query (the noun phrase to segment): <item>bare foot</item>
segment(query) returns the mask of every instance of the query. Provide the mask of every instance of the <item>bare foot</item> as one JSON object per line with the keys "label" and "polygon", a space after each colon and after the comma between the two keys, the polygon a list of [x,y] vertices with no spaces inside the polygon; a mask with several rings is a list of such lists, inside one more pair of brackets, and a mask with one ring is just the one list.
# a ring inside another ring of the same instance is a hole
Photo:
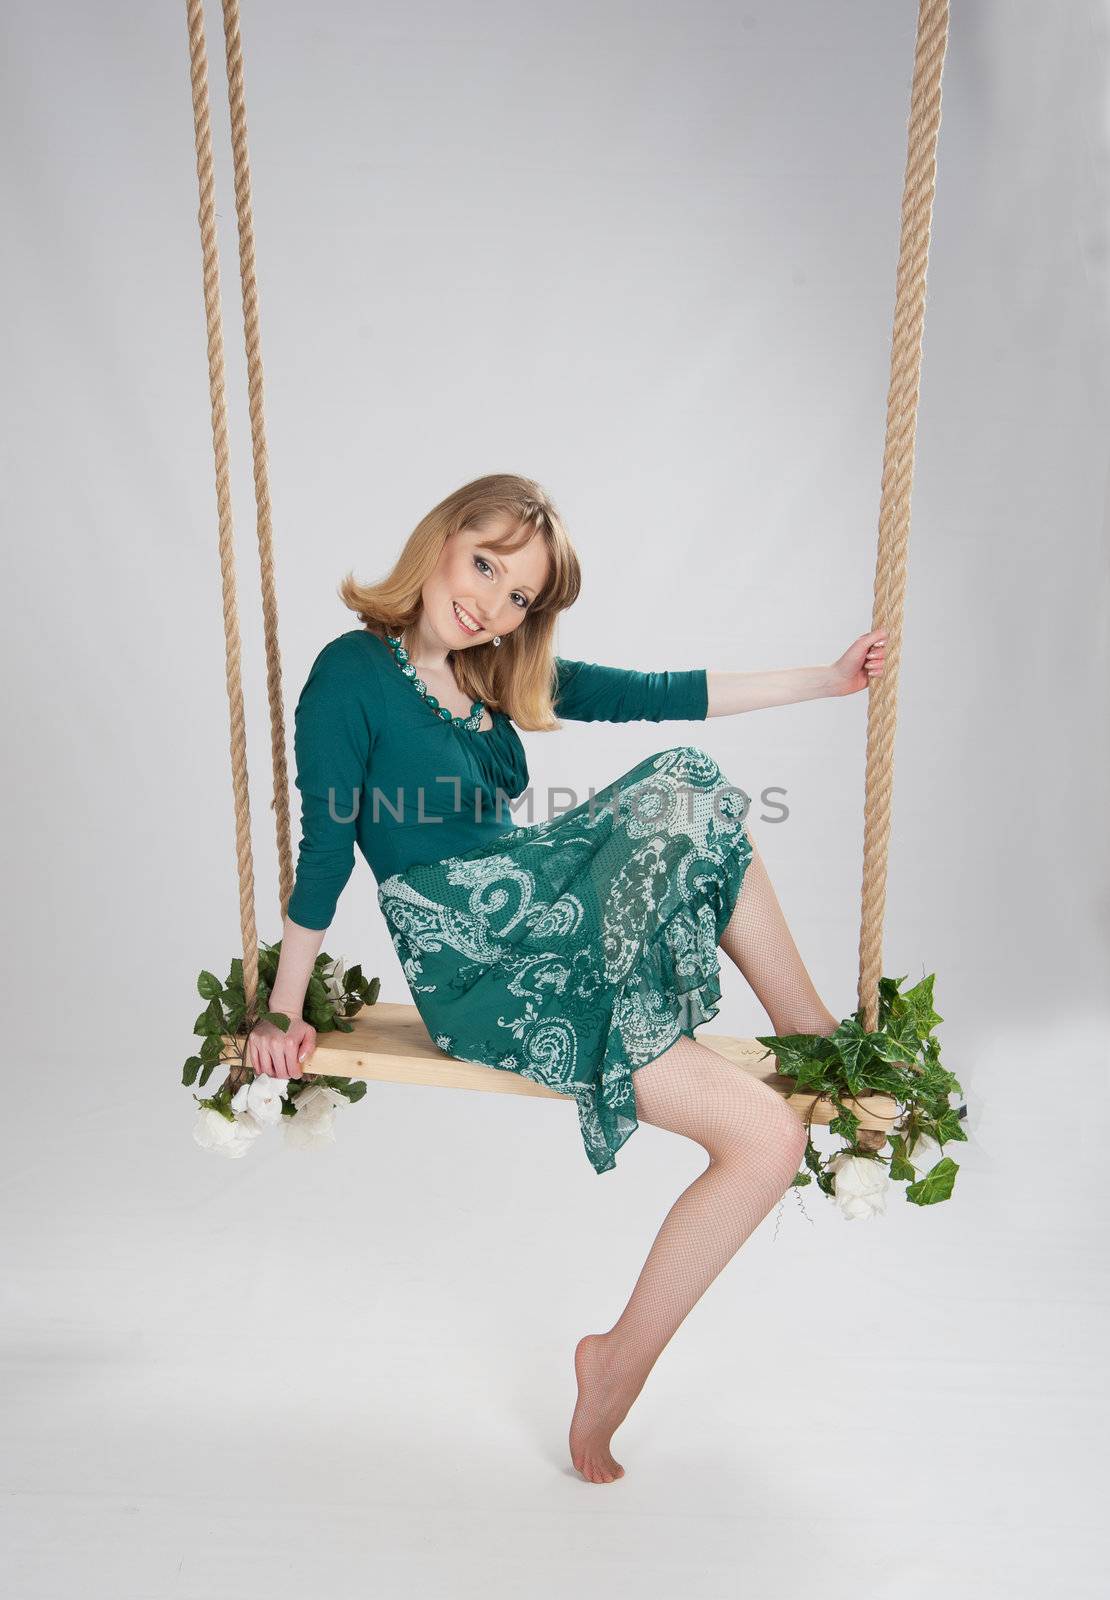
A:
{"label": "bare foot", "polygon": [[575,1349],[575,1369],[578,1386],[578,1396],[569,1433],[570,1454],[575,1467],[589,1482],[610,1482],[624,1475],[624,1467],[614,1459],[609,1448],[611,1438],[622,1422],[643,1385],[619,1381],[613,1369],[612,1350],[605,1335],[585,1335]]}

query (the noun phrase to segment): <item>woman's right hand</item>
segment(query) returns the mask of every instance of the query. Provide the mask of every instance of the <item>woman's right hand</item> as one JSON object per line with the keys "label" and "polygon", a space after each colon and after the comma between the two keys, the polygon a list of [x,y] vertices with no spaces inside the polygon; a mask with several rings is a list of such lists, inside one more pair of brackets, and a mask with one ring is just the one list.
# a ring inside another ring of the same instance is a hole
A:
{"label": "woman's right hand", "polygon": [[303,1075],[302,1063],[315,1049],[317,1036],[315,1028],[299,1017],[292,1016],[288,1030],[284,1032],[274,1024],[264,1020],[258,1022],[251,1031],[247,1043],[247,1061],[256,1073],[282,1078],[299,1078]]}

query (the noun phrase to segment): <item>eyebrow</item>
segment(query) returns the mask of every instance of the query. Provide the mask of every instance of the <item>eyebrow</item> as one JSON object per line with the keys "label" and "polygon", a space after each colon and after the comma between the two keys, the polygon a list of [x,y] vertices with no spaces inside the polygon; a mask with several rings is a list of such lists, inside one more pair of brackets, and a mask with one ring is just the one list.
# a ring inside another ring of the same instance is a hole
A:
{"label": "eyebrow", "polygon": [[[475,549],[490,556],[503,572],[507,573],[507,569],[504,564],[491,547],[478,545]],[[518,584],[517,588],[524,592],[529,592],[534,598],[537,591],[530,585],[522,584]]]}

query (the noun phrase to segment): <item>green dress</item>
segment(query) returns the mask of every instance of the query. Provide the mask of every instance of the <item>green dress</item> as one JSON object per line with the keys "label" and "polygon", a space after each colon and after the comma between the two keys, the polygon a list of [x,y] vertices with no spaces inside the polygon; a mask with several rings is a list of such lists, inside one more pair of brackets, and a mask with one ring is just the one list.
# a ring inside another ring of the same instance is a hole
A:
{"label": "green dress", "polygon": [[[585,1153],[597,1174],[614,1168],[616,1153],[637,1128],[634,1073],[717,1013],[721,994],[718,943],[737,900],[752,849],[744,827],[748,800],[704,749],[683,744],[655,751],[572,809],[536,824],[517,825],[509,803],[528,788],[528,768],[517,730],[502,712],[485,734],[429,704],[379,636],[361,627],[332,641],[317,658],[296,708],[297,785],[302,795],[302,841],[289,917],[303,927],[327,927],[359,846],[378,882],[378,900],[415,1004],[435,1043],[449,1056],[520,1074],[575,1098]],[[703,720],[707,713],[706,671],[643,673],[556,658],[555,712],[571,720]]]}

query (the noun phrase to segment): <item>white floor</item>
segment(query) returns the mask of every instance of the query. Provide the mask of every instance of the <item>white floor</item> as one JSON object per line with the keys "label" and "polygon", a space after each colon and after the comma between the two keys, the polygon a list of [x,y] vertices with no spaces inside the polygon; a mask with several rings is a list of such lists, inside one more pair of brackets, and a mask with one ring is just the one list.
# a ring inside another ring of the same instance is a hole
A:
{"label": "white floor", "polygon": [[[335,1597],[645,1596],[876,1597],[1105,1595],[1107,1285],[1103,1172],[1106,1030],[1093,1023],[1061,1039],[999,1039],[963,1075],[974,1123],[952,1202],[922,1211],[898,1196],[884,1220],[848,1224],[813,1190],[772,1213],[678,1331],[613,1445],[627,1476],[607,1487],[584,1483],[567,1458],[574,1340],[616,1317],[667,1205],[705,1161],[697,1146],[642,1125],[612,1173],[595,1177],[583,1154],[572,1104],[382,1085],[342,1115],[338,1144],[318,1156],[284,1152],[277,1137],[234,1164],[190,1145],[188,1101],[158,1078],[154,1108],[110,1074],[84,1080],[88,1099],[21,1146],[15,1124],[2,1204],[10,1267],[4,1278],[4,1593],[20,1600]],[[1057,1062],[1060,1100],[1016,1104],[1012,1085],[1040,1079]]]}

